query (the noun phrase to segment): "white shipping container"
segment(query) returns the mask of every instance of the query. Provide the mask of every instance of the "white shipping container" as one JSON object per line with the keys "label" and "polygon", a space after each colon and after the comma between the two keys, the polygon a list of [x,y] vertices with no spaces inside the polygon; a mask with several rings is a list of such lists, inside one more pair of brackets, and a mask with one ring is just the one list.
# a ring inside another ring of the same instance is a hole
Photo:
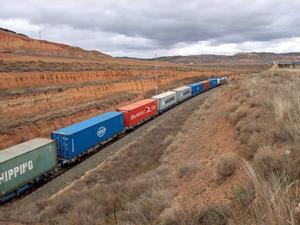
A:
{"label": "white shipping container", "polygon": [[175,89],[172,90],[176,92],[177,101],[180,102],[181,102],[191,97],[192,95],[192,91],[191,87],[187,86],[183,86]]}
{"label": "white shipping container", "polygon": [[172,91],[169,91],[152,97],[152,99],[156,99],[157,101],[157,106],[158,112],[161,112],[166,110],[172,107],[177,103],[176,92]]}

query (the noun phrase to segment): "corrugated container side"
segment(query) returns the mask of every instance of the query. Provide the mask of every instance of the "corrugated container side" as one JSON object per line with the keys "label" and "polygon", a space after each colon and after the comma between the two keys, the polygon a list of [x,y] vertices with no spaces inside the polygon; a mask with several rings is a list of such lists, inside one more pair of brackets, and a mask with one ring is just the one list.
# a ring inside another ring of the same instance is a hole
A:
{"label": "corrugated container side", "polygon": [[190,86],[192,90],[192,96],[198,95],[199,94],[203,91],[203,87],[201,83],[194,83],[190,84]]}
{"label": "corrugated container side", "polygon": [[216,78],[212,78],[208,80],[210,81],[210,87],[213,88],[217,86],[218,84],[218,79]]}
{"label": "corrugated container side", "polygon": [[[51,136],[56,140],[59,148],[58,154],[58,158],[65,160],[70,160],[86,152],[99,144],[112,138],[124,130],[124,114],[121,112],[108,112],[110,113],[105,113],[98,116],[71,126],[57,131],[53,132]],[[76,128],[74,132],[67,132],[73,130],[74,125]],[[93,123],[90,122],[93,121]]]}
{"label": "corrugated container side", "polygon": [[124,113],[124,123],[127,128],[136,126],[137,125],[143,121],[148,119],[153,116],[157,113],[157,101],[154,99],[147,99],[119,108],[118,111]]}
{"label": "corrugated container side", "polygon": [[191,97],[192,96],[192,92],[191,87],[187,86],[182,86],[184,87],[180,87],[172,90],[175,91],[177,96],[175,97],[177,97],[177,101],[180,102],[181,102]]}
{"label": "corrugated container side", "polygon": [[[14,155],[7,160],[3,160],[0,164],[0,197],[1,197],[13,191],[14,191],[37,178],[56,167],[57,163],[56,149],[55,144],[52,140],[38,138],[18,145],[7,149],[7,153],[11,155],[13,151],[10,150],[13,148],[18,148],[24,152]],[[35,148],[26,152],[25,153],[26,148],[32,148],[34,142]],[[0,156],[3,158],[2,154],[6,154],[6,150],[2,150]],[[35,144],[42,140],[40,146],[39,144]]]}
{"label": "corrugated container side", "polygon": [[176,92],[172,91],[168,91],[168,92],[163,93],[159,95],[153,96],[152,98],[157,100],[157,108],[158,112],[162,112],[172,107],[177,104],[177,101]]}
{"label": "corrugated container side", "polygon": [[207,80],[199,82],[202,84],[203,88],[204,91],[208,90],[210,87],[210,82]]}

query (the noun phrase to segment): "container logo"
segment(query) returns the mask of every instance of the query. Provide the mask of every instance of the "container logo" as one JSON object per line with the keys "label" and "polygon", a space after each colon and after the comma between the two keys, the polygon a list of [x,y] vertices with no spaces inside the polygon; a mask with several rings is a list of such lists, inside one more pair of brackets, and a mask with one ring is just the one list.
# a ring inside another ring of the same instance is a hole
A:
{"label": "container logo", "polygon": [[103,126],[99,128],[97,132],[97,136],[100,138],[104,136],[106,132],[106,127]]}
{"label": "container logo", "polygon": [[147,106],[146,109],[146,113],[150,113],[151,111],[151,107]]}

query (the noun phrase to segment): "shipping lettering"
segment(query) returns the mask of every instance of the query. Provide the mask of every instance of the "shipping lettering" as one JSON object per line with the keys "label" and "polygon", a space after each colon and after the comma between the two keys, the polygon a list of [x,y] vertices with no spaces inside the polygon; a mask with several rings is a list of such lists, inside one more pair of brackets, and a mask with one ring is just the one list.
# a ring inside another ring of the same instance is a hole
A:
{"label": "shipping lettering", "polygon": [[151,106],[150,108],[150,106],[146,106],[144,110],[139,112],[135,114],[132,114],[130,118],[132,120],[133,120],[144,115],[144,114],[151,113],[153,109],[154,111],[156,107],[155,106]]}
{"label": "shipping lettering", "polygon": [[0,174],[0,184],[5,183],[9,181],[13,178],[15,178],[20,175],[24,174],[28,171],[31,171],[33,168],[33,163],[30,159],[30,161],[20,164],[20,165],[10,169],[1,173]]}

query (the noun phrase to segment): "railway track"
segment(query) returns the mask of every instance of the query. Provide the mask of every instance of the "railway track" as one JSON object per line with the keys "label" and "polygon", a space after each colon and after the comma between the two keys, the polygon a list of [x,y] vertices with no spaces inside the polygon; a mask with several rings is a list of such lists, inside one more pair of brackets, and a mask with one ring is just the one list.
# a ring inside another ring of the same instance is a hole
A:
{"label": "railway track", "polygon": [[115,143],[120,139],[126,136],[134,131],[139,128],[144,126],[149,122],[157,117],[157,115],[154,116],[139,124],[132,129],[129,129],[113,138],[100,144],[81,156],[72,161],[66,165],[62,167],[60,166],[58,167],[54,170],[47,173],[41,181],[35,184],[29,189],[20,195],[15,197],[7,202],[1,203],[0,202],[0,206],[6,205],[9,204],[14,204],[24,198],[28,195],[34,192],[48,183],[57,178],[78,165],[83,162],[87,160],[93,156],[106,148],[111,145]]}
{"label": "railway track", "polygon": [[[43,179],[39,179],[37,183],[35,180],[29,190],[19,191],[18,189],[17,196],[13,197],[12,201],[9,200],[8,202],[13,203],[17,202],[25,197],[30,194],[34,192],[53,180],[57,179],[59,177],[63,174],[75,167],[101,151],[116,142],[121,138],[126,136],[132,132],[146,125],[150,121],[157,117],[159,115],[167,114],[173,108],[179,104],[183,106],[188,102],[193,101],[197,96],[193,97],[195,98],[191,98],[183,102],[178,102],[177,104],[173,104],[172,107],[162,113],[157,114],[143,121],[140,121],[134,128],[126,129],[117,135],[110,139],[106,140],[97,146],[71,161],[65,166],[65,164],[62,168],[61,164],[54,169],[43,175]],[[206,93],[203,93],[199,96],[202,96]]]}

